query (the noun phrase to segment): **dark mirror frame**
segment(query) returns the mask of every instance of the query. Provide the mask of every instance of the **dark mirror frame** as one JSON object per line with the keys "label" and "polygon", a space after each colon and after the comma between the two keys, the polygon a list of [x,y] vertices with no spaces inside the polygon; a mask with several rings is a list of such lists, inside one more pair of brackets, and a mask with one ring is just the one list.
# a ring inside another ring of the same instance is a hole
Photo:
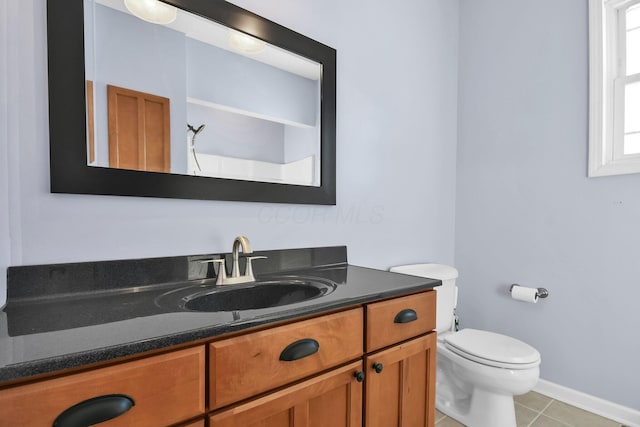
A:
{"label": "dark mirror frame", "polygon": [[336,50],[223,0],[162,0],[167,3],[248,34],[322,64],[321,103],[321,186],[317,187],[193,176],[89,166],[87,160],[84,29],[83,0],[47,0],[49,90],[50,156],[51,193],[92,194],[214,200],[336,205]]}

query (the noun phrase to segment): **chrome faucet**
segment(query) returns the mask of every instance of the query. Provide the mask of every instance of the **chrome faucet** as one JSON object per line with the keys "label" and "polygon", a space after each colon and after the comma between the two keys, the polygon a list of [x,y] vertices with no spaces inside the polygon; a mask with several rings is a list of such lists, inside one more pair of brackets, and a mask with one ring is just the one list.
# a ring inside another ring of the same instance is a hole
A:
{"label": "chrome faucet", "polygon": [[239,260],[240,247],[242,250],[243,254],[248,255],[253,253],[249,240],[243,236],[239,236],[234,239],[232,250],[232,266],[231,277],[226,276],[225,259],[221,259],[202,261],[203,262],[211,262],[218,263],[218,275],[216,281],[216,285],[227,285],[254,282],[256,280],[252,268],[252,261],[255,259],[261,259],[268,258],[265,256],[256,256],[246,257],[246,264],[244,274],[240,275]]}

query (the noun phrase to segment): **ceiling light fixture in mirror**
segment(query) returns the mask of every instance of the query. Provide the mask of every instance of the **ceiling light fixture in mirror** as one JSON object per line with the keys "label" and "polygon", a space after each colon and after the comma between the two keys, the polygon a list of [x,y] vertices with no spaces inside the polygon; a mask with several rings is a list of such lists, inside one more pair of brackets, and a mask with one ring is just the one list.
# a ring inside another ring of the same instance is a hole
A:
{"label": "ceiling light fixture in mirror", "polygon": [[157,0],[124,0],[124,3],[127,9],[136,16],[141,19],[151,23],[164,25],[175,21],[177,14],[177,9],[174,7],[161,2]]}

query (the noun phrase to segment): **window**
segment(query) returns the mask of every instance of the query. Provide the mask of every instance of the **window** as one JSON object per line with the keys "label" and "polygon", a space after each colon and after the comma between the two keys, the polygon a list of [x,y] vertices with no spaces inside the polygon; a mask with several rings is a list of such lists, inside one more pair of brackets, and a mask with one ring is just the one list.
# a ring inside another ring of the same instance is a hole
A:
{"label": "window", "polygon": [[590,107],[589,150],[589,176],[600,176],[633,173],[640,173],[640,0],[590,0]]}

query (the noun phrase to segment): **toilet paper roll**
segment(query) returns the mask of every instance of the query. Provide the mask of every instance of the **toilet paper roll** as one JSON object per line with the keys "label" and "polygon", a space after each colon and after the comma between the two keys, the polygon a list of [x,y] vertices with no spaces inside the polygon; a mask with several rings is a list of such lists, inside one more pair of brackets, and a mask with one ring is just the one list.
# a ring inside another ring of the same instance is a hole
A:
{"label": "toilet paper roll", "polygon": [[523,286],[513,285],[511,289],[511,297],[516,300],[532,303],[537,303],[538,299],[538,292],[537,288],[521,287]]}

